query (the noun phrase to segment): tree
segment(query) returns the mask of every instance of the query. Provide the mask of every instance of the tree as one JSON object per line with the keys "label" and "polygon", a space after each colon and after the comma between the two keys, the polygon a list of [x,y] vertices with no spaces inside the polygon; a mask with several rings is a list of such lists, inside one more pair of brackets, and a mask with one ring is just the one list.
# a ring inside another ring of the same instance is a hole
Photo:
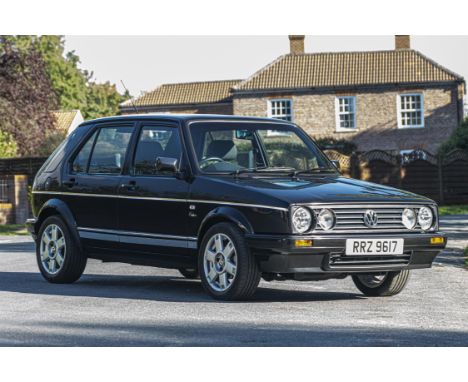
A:
{"label": "tree", "polygon": [[63,36],[50,35],[38,36],[23,36],[9,37],[15,40],[15,42],[19,49],[27,49],[34,44],[41,53],[46,64],[46,71],[59,102],[59,108],[62,110],[70,110],[79,109],[83,115],[85,119],[89,119],[94,118],[117,114],[119,112],[118,104],[129,98],[129,95],[121,95],[117,90],[115,85],[109,83],[99,84],[92,81],[93,73],[79,68],[80,59],[73,51],[69,52],[65,52],[65,42]]}
{"label": "tree", "polygon": [[90,83],[88,87],[86,116],[91,119],[105,116],[114,115],[119,113],[119,104],[125,100],[126,98],[117,92],[115,85],[108,82],[102,84],[94,83]]}
{"label": "tree", "polygon": [[457,129],[452,133],[451,137],[447,141],[442,144],[438,152],[443,155],[455,149],[459,149],[468,150],[468,118],[466,118]]}
{"label": "tree", "polygon": [[31,44],[27,49],[19,49],[10,37],[0,36],[0,129],[3,133],[7,133],[16,142],[18,154],[24,156],[35,155],[37,149],[43,142],[48,131],[54,128],[55,120],[51,111],[57,108],[57,98],[46,71],[45,63],[35,44]]}

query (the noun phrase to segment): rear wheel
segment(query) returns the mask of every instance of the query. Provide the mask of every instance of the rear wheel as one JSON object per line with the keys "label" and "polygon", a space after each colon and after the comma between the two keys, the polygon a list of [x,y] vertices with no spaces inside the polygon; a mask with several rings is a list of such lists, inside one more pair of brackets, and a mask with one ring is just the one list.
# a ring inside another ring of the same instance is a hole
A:
{"label": "rear wheel", "polygon": [[194,268],[195,269],[183,268],[178,269],[178,270],[185,278],[190,279],[195,279],[199,278],[199,274],[198,270]]}
{"label": "rear wheel", "polygon": [[355,285],[361,292],[367,296],[392,296],[402,292],[408,281],[410,272],[406,269],[401,271],[385,272],[381,273],[363,274],[353,275],[352,278]]}
{"label": "rear wheel", "polygon": [[235,225],[228,223],[219,223],[210,228],[205,235],[200,246],[199,259],[199,267],[200,276],[204,289],[212,296],[217,299],[228,300],[240,300],[250,298],[255,292],[259,283],[261,274],[257,264],[245,242],[243,234]]}
{"label": "rear wheel", "polygon": [[59,216],[50,216],[42,224],[39,233],[36,248],[36,254],[38,266],[43,277],[48,281],[52,283],[72,283],[80,278],[85,268],[87,260],[86,256],[82,253],[77,245],[72,238],[67,226]]}

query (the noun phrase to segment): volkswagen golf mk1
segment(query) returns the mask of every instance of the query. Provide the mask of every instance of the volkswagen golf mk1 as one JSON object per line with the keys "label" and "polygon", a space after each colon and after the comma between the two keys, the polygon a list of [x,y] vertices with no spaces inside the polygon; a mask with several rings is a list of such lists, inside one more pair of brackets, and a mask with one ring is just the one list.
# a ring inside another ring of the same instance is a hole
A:
{"label": "volkswagen golf mk1", "polygon": [[411,270],[430,267],[435,257],[446,245],[446,237],[438,231],[438,206],[428,198],[394,188],[352,179],[341,176],[337,165],[327,158],[308,135],[295,124],[280,120],[228,116],[188,115],[133,115],[104,118],[83,123],[62,143],[41,168],[35,179],[32,192],[34,218],[28,220],[27,225],[36,242],[38,266],[44,278],[51,283],[70,283],[80,279],[89,258],[110,262],[117,262],[177,269],[187,278],[200,278],[204,288],[213,298],[230,300],[247,299],[253,295],[260,280],[323,280],[350,276],[359,290],[367,296],[389,296],[397,294],[405,287]]}

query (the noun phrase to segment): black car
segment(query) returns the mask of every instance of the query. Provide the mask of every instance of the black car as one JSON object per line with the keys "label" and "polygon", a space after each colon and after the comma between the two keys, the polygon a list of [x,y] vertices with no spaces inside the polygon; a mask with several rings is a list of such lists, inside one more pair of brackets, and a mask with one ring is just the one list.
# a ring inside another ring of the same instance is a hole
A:
{"label": "black car", "polygon": [[393,188],[342,177],[337,168],[317,147],[313,140],[296,125],[286,121],[261,118],[197,115],[134,115],[99,119],[82,123],[49,158],[38,173],[33,186],[33,210],[35,218],[28,220],[28,227],[37,244],[37,261],[44,279],[54,283],[72,283],[82,275],[88,258],[177,269],[187,278],[200,278],[204,288],[213,297],[223,299],[246,299],[254,293],[260,280],[320,280],[350,276],[358,288],[367,296],[389,296],[400,292],[406,284],[411,269],[430,267],[434,258],[446,244],[446,238],[438,230],[438,206],[430,199]]}

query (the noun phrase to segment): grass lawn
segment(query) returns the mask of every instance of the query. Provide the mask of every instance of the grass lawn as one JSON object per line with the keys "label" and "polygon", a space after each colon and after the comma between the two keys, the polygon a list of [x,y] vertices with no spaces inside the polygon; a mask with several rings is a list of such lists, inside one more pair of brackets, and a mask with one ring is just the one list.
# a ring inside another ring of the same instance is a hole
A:
{"label": "grass lawn", "polygon": [[450,206],[439,206],[439,214],[442,215],[453,215],[464,214],[468,214],[468,205],[454,205]]}
{"label": "grass lawn", "polygon": [[6,225],[0,225],[0,235],[27,235],[30,233],[28,233],[24,224],[8,224]]}

